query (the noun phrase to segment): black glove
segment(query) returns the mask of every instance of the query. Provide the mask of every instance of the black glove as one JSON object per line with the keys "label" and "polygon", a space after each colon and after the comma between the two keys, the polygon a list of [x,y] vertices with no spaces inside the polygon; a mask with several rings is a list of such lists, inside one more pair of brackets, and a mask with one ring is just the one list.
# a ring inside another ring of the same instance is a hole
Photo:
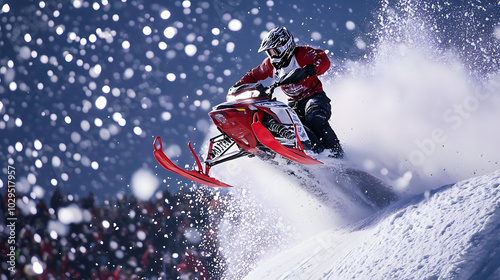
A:
{"label": "black glove", "polygon": [[307,65],[303,68],[306,72],[308,76],[308,77],[316,75],[316,73],[315,66],[311,64],[309,65]]}
{"label": "black glove", "polygon": [[299,83],[306,78],[311,76],[316,75],[316,71],[314,65],[308,65],[303,68],[298,68],[293,70],[284,77],[279,83],[280,85],[297,84]]}

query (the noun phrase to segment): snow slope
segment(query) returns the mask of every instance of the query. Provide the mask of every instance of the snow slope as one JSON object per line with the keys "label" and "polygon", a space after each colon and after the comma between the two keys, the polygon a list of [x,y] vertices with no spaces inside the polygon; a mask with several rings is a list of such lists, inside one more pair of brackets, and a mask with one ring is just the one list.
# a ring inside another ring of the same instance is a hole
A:
{"label": "snow slope", "polygon": [[245,279],[500,279],[500,170],[490,174],[445,186],[424,194],[401,200],[361,221],[339,228],[326,230],[294,247],[281,252],[271,258],[262,261]]}

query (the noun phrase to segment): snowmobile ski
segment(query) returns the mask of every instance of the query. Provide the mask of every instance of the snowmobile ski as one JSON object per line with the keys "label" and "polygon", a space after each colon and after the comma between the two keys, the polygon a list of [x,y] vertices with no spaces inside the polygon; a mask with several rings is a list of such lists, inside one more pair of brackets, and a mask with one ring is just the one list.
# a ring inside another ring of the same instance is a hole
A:
{"label": "snowmobile ski", "polygon": [[160,137],[159,136],[154,139],[154,155],[160,165],[167,170],[171,171],[183,177],[198,183],[211,187],[233,187],[209,176],[208,174],[204,173],[199,159],[196,155],[190,143],[188,144],[191,151],[195,158],[198,170],[185,170],[181,168],[176,165],[164,154]]}

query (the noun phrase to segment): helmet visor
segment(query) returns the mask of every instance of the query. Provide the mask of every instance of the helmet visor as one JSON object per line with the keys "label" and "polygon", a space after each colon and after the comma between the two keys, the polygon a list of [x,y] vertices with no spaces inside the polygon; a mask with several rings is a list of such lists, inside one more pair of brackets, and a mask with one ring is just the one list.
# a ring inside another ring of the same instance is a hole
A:
{"label": "helmet visor", "polygon": [[286,49],[286,46],[279,46],[281,47],[269,48],[271,49],[266,49],[266,52],[269,57],[281,57],[283,53]]}

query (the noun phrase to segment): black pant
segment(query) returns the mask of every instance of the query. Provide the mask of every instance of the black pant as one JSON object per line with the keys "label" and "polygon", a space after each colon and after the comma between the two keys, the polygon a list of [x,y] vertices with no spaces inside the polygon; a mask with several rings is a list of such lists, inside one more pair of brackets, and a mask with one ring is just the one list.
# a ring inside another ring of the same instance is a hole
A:
{"label": "black pant", "polygon": [[[312,148],[315,152],[320,152],[324,149],[330,149],[340,157],[343,155],[343,151],[339,141],[335,133],[328,122],[331,116],[331,107],[330,103],[331,101],[323,91],[306,98],[299,100],[289,100],[289,105],[298,115],[305,126],[311,130],[314,134],[312,138],[316,137],[319,141],[321,145]],[[314,138],[310,140],[314,143]]]}

